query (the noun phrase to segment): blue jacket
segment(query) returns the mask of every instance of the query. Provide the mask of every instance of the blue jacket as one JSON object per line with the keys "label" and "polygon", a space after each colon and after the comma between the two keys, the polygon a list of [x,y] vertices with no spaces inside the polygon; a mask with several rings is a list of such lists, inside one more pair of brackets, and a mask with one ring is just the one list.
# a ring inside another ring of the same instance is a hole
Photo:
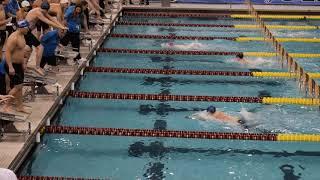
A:
{"label": "blue jacket", "polygon": [[79,33],[80,31],[81,23],[80,14],[75,17],[73,17],[73,13],[75,9],[76,6],[69,6],[65,12],[64,17],[67,22],[68,31],[74,33]]}
{"label": "blue jacket", "polygon": [[55,50],[57,47],[59,43],[60,38],[57,30],[52,30],[54,31],[49,31],[48,33],[44,34],[42,38],[41,39],[41,44],[42,44],[44,48],[43,53],[43,57],[55,56]]}
{"label": "blue jacket", "polygon": [[16,13],[19,9],[19,6],[17,0],[10,0],[9,2],[4,8],[6,14],[9,13],[14,14],[12,15],[16,15]]}

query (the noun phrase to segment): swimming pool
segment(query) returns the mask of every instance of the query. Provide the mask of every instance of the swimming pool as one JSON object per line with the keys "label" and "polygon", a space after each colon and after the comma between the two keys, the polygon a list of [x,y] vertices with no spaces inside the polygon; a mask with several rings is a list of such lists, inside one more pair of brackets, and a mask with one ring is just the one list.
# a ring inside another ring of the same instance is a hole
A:
{"label": "swimming pool", "polygon": [[[116,137],[45,134],[41,143],[37,145],[27,161],[22,165],[20,175],[55,176],[94,177],[117,179],[276,179],[300,179],[317,179],[320,175],[318,171],[320,163],[319,145],[315,143],[290,142],[273,142],[222,140],[211,140],[163,138]],[[128,128],[168,130],[188,130],[216,132],[246,132],[241,126],[235,126],[219,122],[207,122],[192,120],[184,117],[204,109],[213,104],[220,110],[236,116],[243,107],[257,114],[257,125],[247,131],[259,133],[320,133],[320,127],[318,107],[294,105],[273,105],[254,103],[214,102],[186,102],[164,101],[80,99],[69,97],[61,110],[57,113],[53,124],[70,126]],[[243,96],[304,97],[304,93],[300,93],[295,79],[227,76],[158,75],[147,74],[99,73],[87,72],[78,83],[76,87],[76,91],[158,94],[208,95],[221,96]],[[233,71],[249,72],[254,71],[285,71],[274,57],[263,58],[259,57],[250,57],[251,65],[244,65],[233,61],[234,56],[159,55],[108,53],[100,52],[93,61],[91,66],[135,68],[174,69]],[[177,35],[228,36],[261,36],[260,31],[256,30],[241,30],[222,28],[212,28],[178,27],[170,28],[142,26],[121,26],[116,27],[112,33],[168,34],[173,32]],[[271,44],[264,42],[239,42],[224,40],[200,41],[210,50],[220,51],[261,52],[274,52]],[[161,45],[169,40],[108,38],[103,46],[110,48],[145,49],[162,49]],[[315,45],[306,44],[301,48],[301,43],[290,43],[284,44],[290,52],[318,52]],[[303,66],[316,71],[315,62],[319,59],[297,59],[304,62]],[[160,19],[165,22],[198,22],[198,18],[194,20],[189,18]],[[173,40],[178,44],[185,44],[194,42],[190,40]],[[130,21],[140,21],[139,18],[130,17]],[[241,23],[252,23],[241,20]],[[225,20],[233,24],[232,20]]]}

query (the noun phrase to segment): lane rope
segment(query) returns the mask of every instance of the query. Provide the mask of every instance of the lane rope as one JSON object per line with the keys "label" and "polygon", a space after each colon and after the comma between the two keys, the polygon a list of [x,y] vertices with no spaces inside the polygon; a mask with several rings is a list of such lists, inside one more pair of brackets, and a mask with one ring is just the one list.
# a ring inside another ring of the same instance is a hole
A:
{"label": "lane rope", "polygon": [[175,75],[201,75],[220,76],[253,76],[253,72],[242,72],[222,71],[215,71],[195,70],[183,70],[163,69],[146,69],[138,68],[140,69],[124,68],[102,67],[86,67],[85,71],[88,72],[95,72],[114,73],[126,73],[145,74],[156,74]]}
{"label": "lane rope", "polygon": [[[200,24],[180,23],[168,23],[148,22],[135,22],[123,21],[119,21],[115,24],[118,25],[137,26],[166,26],[185,27],[203,27],[222,28],[227,28],[246,29],[258,29],[261,28],[257,25],[246,24],[238,25],[239,24],[235,25],[217,24]],[[272,29],[279,29],[298,30],[312,30],[317,29],[320,27],[318,26],[299,26],[281,25],[266,25],[267,28]]]}
{"label": "lane rope", "polygon": [[[116,38],[129,38],[134,39],[132,38],[139,39],[166,39],[185,40],[214,40],[218,39],[236,41],[240,42],[249,41],[270,41],[263,37],[226,37],[206,36],[182,36],[170,35],[142,34],[110,34],[109,37]],[[282,42],[298,42],[315,43],[319,43],[320,39],[318,38],[276,38],[277,41]]]}
{"label": "lane rope", "polygon": [[[223,18],[245,19],[249,19],[254,18],[254,16],[246,14],[232,14],[212,13],[186,13],[166,12],[142,12],[124,11],[123,14],[125,16],[131,16],[150,17],[194,17]],[[260,15],[260,18],[265,19],[293,19],[297,20],[306,19],[320,19],[320,15]]]}
{"label": "lane rope", "polygon": [[[223,71],[217,71],[195,70],[188,70],[166,69],[156,69],[134,68],[136,69],[130,68],[125,68],[103,67],[86,67],[84,72],[106,73],[123,73],[144,74],[155,74],[176,75],[197,75],[218,76],[238,76],[259,77],[270,77],[291,78],[295,78],[299,77],[299,74],[295,73],[285,72],[245,72]],[[309,77],[314,78],[320,78],[320,73],[308,73]]]}
{"label": "lane rope", "polygon": [[21,180],[102,180],[104,179],[105,180],[109,178],[89,178],[73,177],[66,177],[50,176],[18,176],[18,179]]}
{"label": "lane rope", "polygon": [[[174,55],[215,55],[230,56],[234,56],[243,53],[244,56],[265,57],[273,57],[277,55],[276,53],[272,52],[232,52],[212,51],[203,51],[195,50],[191,51],[171,50],[158,50],[140,49],[110,48],[101,48],[97,51],[100,52],[119,53],[123,53],[144,54],[153,54]],[[320,54],[313,54],[293,53],[289,53],[290,56],[298,58],[316,58],[320,57]]]}
{"label": "lane rope", "polygon": [[275,104],[290,104],[297,105],[316,106],[320,106],[320,99],[316,98],[306,98],[284,97],[246,97],[224,96],[209,96],[187,95],[177,95],[155,94],[144,94],[124,93],[98,92],[73,91],[71,91],[69,92],[69,96],[76,98],[102,99],[107,99],[130,100],[141,100],[164,101],[187,101],[192,102],[190,101],[211,102],[235,102],[252,103]]}
{"label": "lane rope", "polygon": [[256,103],[262,103],[262,98],[258,97],[249,97],[217,96],[208,96],[186,95],[176,95],[154,94],[144,94],[122,93],[96,92],[72,91],[72,90],[69,92],[69,96],[76,98],[82,98],[103,99],[118,99],[125,100],[123,99],[130,100],[144,100],[165,101],[195,101],[216,102],[235,102]]}
{"label": "lane rope", "polygon": [[58,134],[65,134],[88,135],[116,136],[148,137],[153,137],[176,138],[201,139],[240,140],[268,141],[283,141],[316,142],[320,142],[320,135],[316,134],[276,134],[272,133],[268,134],[248,133],[240,133],[218,132],[214,132],[192,131],[185,131],[163,130],[139,129],[113,128],[103,128],[83,127],[61,126],[45,126],[45,133]]}
{"label": "lane rope", "polygon": [[238,38],[234,37],[223,37],[205,36],[185,36],[167,35],[160,35],[142,34],[111,34],[110,37],[117,38],[133,38],[150,39],[168,39],[185,40],[213,40],[217,39],[232,40],[234,41]]}

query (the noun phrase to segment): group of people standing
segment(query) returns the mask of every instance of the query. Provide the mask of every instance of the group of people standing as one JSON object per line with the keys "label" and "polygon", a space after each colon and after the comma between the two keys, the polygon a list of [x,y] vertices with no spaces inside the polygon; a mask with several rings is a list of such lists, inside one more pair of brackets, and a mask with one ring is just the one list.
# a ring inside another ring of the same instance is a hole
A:
{"label": "group of people standing", "polygon": [[73,61],[81,60],[80,51],[80,30],[89,33],[89,15],[95,15],[96,19],[103,21],[105,17],[105,0],[22,0],[0,0],[0,58],[0,102],[5,103],[1,108],[1,112],[9,112],[16,111],[26,113],[30,113],[24,107],[22,101],[22,91],[24,79],[24,74],[28,65],[28,63],[32,51],[35,51],[35,64],[34,71],[40,76],[46,76],[45,65],[57,66],[57,62],[55,54],[57,46],[62,48],[70,43],[74,51],[78,52],[78,56]]}

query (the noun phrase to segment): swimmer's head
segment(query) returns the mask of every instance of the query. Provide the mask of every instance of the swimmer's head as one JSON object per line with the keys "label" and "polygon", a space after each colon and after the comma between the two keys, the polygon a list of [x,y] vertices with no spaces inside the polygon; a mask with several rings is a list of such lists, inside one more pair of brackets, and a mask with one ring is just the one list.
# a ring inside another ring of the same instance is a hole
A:
{"label": "swimmer's head", "polygon": [[17,28],[20,29],[20,33],[21,31],[24,35],[28,33],[29,29],[29,24],[27,20],[20,20],[22,21],[18,21],[17,24]]}
{"label": "swimmer's head", "polygon": [[30,7],[30,3],[26,0],[25,0],[21,2],[21,6],[22,8],[26,8]]}
{"label": "swimmer's head", "polygon": [[169,42],[168,45],[169,46],[171,47],[175,45],[174,44],[173,42]]}
{"label": "swimmer's head", "polygon": [[41,9],[44,10],[48,11],[50,8],[50,4],[48,2],[44,1],[41,5]]}
{"label": "swimmer's head", "polygon": [[29,26],[29,24],[27,20],[22,20],[17,22],[17,27],[20,28],[28,28]]}
{"label": "swimmer's head", "polygon": [[243,53],[240,53],[236,55],[236,58],[241,59],[243,59],[244,56]]}
{"label": "swimmer's head", "polygon": [[212,106],[209,106],[206,111],[213,114],[216,112],[216,107]]}

